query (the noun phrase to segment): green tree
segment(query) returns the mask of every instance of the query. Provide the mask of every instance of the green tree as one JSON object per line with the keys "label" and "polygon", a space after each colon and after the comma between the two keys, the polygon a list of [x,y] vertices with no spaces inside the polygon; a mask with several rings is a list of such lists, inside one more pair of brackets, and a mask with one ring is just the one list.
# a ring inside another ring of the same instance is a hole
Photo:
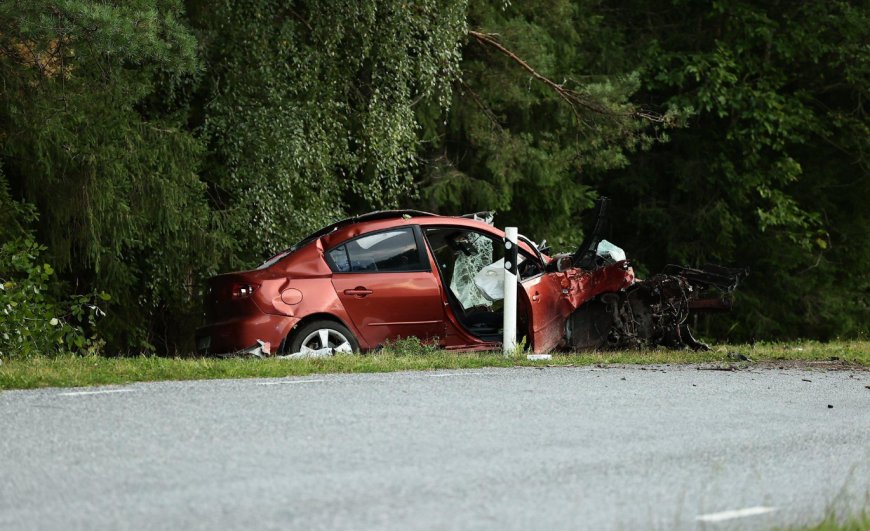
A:
{"label": "green tree", "polygon": [[[625,37],[624,60],[641,65],[643,90],[637,97],[695,111],[687,128],[675,131],[671,142],[632,157],[630,166],[602,180],[599,190],[617,198],[619,241],[653,271],[670,260],[698,264],[709,260],[752,267],[752,275],[740,292],[735,315],[714,322],[729,327],[732,338],[854,335],[868,330],[870,285],[861,265],[870,259],[870,212],[865,206],[870,198],[870,126],[864,105],[870,84],[870,13],[865,2],[622,2],[606,15],[606,24]],[[710,332],[729,333],[727,329],[711,327]]]}
{"label": "green tree", "polygon": [[[202,145],[186,128],[185,90],[199,73],[194,37],[183,25],[179,0],[130,0],[116,3],[81,0],[10,0],[0,3],[0,156],[11,193],[34,204],[40,213],[36,235],[48,247],[48,258],[76,292],[107,291],[117,303],[110,307],[102,329],[113,351],[148,348],[157,336],[168,342],[190,332],[178,316],[189,315],[193,301],[192,279],[200,276],[218,246],[210,234],[210,212],[197,173]],[[173,349],[169,343],[158,346]]]}
{"label": "green tree", "polygon": [[615,209],[611,239],[625,248],[641,272],[655,272],[667,262],[749,264],[754,272],[739,295],[737,313],[706,331],[735,338],[855,335],[868,332],[870,283],[861,268],[870,258],[868,83],[870,14],[865,2],[622,0],[451,1],[251,0],[7,0],[0,5],[0,243],[5,244],[0,278],[30,279],[53,296],[32,306],[68,300],[69,295],[107,291],[113,298],[100,328],[112,352],[155,348],[163,352],[183,348],[198,320],[200,280],[217,271],[249,266],[334,218],[378,208],[413,206],[448,213],[496,208],[500,225],[513,224],[566,250],[581,239],[580,217],[600,194],[613,196]]}
{"label": "green tree", "polygon": [[475,2],[469,7],[468,22],[472,31],[463,48],[462,75],[454,84],[453,103],[446,117],[434,106],[421,106],[417,114],[423,127],[425,169],[420,173],[421,207],[446,213],[495,209],[498,224],[518,223],[529,236],[544,237],[565,250],[583,236],[577,225],[580,214],[589,208],[597,196],[596,183],[607,171],[627,165],[627,154],[666,138],[665,130],[676,123],[680,113],[650,113],[629,98],[640,87],[636,66],[610,60],[610,55],[620,53],[610,28],[603,23],[597,1],[559,1],[502,2]]}
{"label": "green tree", "polygon": [[210,150],[203,176],[212,188],[213,207],[220,212],[236,244],[237,266],[249,265],[285,247],[308,232],[348,213],[396,206],[411,192],[412,178],[417,166],[418,128],[413,109],[421,100],[431,100],[440,108],[449,104],[449,89],[458,72],[459,46],[465,35],[465,1],[333,1],[223,0],[199,4],[191,12],[204,42],[207,70],[203,88],[202,129]]}
{"label": "green tree", "polygon": [[[419,176],[423,208],[447,212],[498,209],[500,224],[517,224],[532,236],[547,237],[563,250],[581,239],[580,215],[600,193],[615,199],[611,239],[624,246],[642,274],[653,273],[670,261],[698,265],[708,261],[752,267],[753,273],[739,294],[737,312],[704,328],[707,333],[735,338],[855,335],[867,332],[870,286],[860,267],[870,252],[868,217],[868,124],[866,111],[870,30],[866,2],[689,2],[682,0],[603,2],[598,1],[526,2],[517,5],[496,0],[471,4],[468,25],[486,39],[470,38],[463,49],[462,76],[456,83],[453,104],[446,118],[435,108],[420,106],[425,165]],[[569,102],[557,89],[573,91],[582,101]]]}

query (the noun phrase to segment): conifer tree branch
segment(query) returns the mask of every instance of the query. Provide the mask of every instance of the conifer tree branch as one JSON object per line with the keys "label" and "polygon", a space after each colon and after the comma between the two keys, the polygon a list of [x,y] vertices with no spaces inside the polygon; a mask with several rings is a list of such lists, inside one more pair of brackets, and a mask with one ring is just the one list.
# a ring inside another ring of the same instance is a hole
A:
{"label": "conifer tree branch", "polygon": [[578,120],[582,123],[586,122],[581,115],[578,107],[597,114],[617,116],[618,115],[635,117],[657,123],[665,123],[668,119],[660,114],[645,110],[636,110],[629,113],[622,113],[616,112],[597,102],[591,100],[580,92],[566,87],[562,84],[557,83],[548,77],[540,73],[520,57],[500,43],[490,34],[469,30],[468,34],[481,44],[493,48],[516,63],[534,78],[552,90],[565,102],[569,105]]}

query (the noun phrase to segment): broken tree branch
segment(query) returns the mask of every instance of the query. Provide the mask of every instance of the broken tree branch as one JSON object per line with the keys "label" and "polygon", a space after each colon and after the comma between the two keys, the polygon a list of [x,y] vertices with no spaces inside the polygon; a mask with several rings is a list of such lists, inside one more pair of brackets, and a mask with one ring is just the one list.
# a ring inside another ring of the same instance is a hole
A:
{"label": "broken tree branch", "polygon": [[577,108],[582,108],[597,114],[616,116],[629,116],[646,120],[657,123],[664,123],[668,120],[662,115],[646,110],[638,110],[627,113],[621,113],[614,111],[599,103],[591,100],[581,93],[556,82],[537,71],[523,59],[497,41],[492,34],[469,30],[468,34],[481,44],[493,48],[516,63],[534,78],[555,92],[563,101],[567,103],[574,113],[576,118],[582,123],[586,123]]}

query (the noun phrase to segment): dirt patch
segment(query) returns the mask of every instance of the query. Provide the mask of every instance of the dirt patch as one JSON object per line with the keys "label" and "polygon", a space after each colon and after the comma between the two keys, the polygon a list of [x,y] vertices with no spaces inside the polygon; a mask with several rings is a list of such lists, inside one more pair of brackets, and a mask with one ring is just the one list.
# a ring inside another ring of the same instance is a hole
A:
{"label": "dirt patch", "polygon": [[866,372],[870,371],[870,367],[854,362],[837,359],[835,360],[790,360],[764,361],[753,364],[753,366],[770,369],[799,369],[822,370],[851,371],[855,371]]}
{"label": "dirt patch", "polygon": [[705,364],[697,366],[697,370],[730,371],[751,370],[756,369],[765,370],[788,369],[814,370],[821,371],[841,371],[864,372],[870,371],[870,367],[857,363],[839,359],[833,359],[831,360],[781,360],[750,362]]}

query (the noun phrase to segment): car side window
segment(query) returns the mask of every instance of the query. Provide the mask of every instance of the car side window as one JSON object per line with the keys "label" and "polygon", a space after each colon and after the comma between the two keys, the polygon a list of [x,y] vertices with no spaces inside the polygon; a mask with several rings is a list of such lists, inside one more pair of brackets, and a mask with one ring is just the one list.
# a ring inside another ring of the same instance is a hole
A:
{"label": "car side window", "polygon": [[342,245],[337,247],[329,252],[329,256],[336,272],[350,272],[350,263],[347,254],[346,245]]}
{"label": "car side window", "polygon": [[329,251],[329,256],[334,272],[389,272],[418,271],[427,269],[422,262],[414,234],[413,229],[409,227],[400,229],[380,232],[351,240]]}

